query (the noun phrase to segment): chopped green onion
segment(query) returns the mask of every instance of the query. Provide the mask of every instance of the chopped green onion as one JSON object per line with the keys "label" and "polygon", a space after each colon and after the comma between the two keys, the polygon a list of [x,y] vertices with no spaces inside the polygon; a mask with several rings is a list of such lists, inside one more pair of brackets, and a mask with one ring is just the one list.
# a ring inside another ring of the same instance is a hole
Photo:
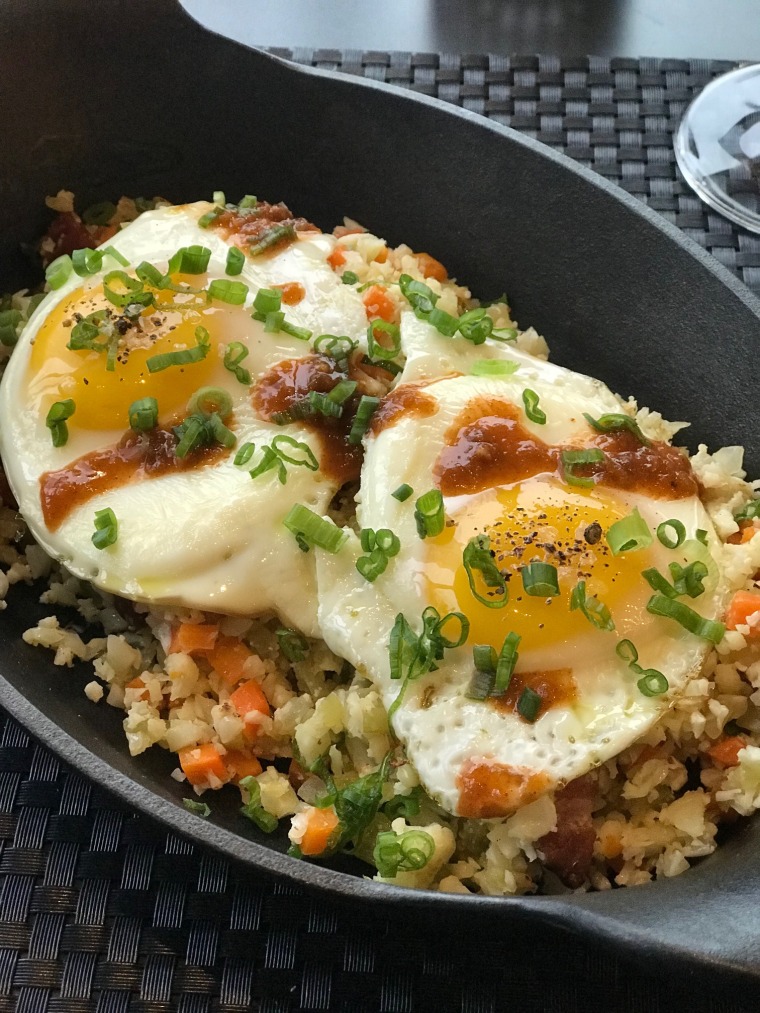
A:
{"label": "chopped green onion", "polygon": [[526,686],[523,690],[517,702],[517,711],[524,719],[531,723],[535,722],[543,702],[543,698],[531,688]]}
{"label": "chopped green onion", "polygon": [[307,328],[299,327],[286,321],[283,321],[280,326],[281,331],[298,340],[307,341],[311,339],[313,332]]}
{"label": "chopped green onion", "polygon": [[495,649],[490,645],[473,645],[473,659],[476,669],[486,672],[489,672],[495,675],[498,659]]}
{"label": "chopped green onion", "polygon": [[258,201],[256,196],[247,194],[238,202],[238,209],[245,209],[257,207]]}
{"label": "chopped green onion", "polygon": [[435,306],[427,315],[427,321],[440,333],[448,337],[453,337],[457,332],[459,325],[459,320],[447,312],[442,310]]}
{"label": "chopped green onion", "polygon": [[357,382],[346,379],[341,379],[331,391],[326,395],[334,404],[343,405],[353,394],[357,386]]}
{"label": "chopped green onion", "polygon": [[231,305],[244,305],[249,291],[248,287],[244,282],[227,279],[214,279],[210,284],[208,288],[208,295],[210,299],[215,299]]}
{"label": "chopped green onion", "polygon": [[339,528],[331,521],[318,515],[308,508],[301,504],[295,504],[290,510],[282,523],[295,535],[300,535],[306,542],[319,547],[333,554],[337,553],[347,540],[349,534]]}
{"label": "chopped green onion", "polygon": [[253,307],[256,312],[265,316],[270,313],[278,312],[281,308],[282,292],[277,289],[269,289],[263,288],[258,291],[253,302]]}
{"label": "chopped green onion", "polygon": [[[435,607],[429,606],[422,613],[422,632],[417,636],[402,613],[397,614],[389,639],[389,659],[391,679],[403,681],[400,691],[388,710],[388,717],[390,721],[403,700],[408,684],[418,679],[423,675],[436,670],[445,650],[461,646],[466,640],[469,633],[469,620],[461,613],[450,613],[442,618]],[[452,620],[459,623],[459,636],[454,640],[443,635],[443,629]]]}
{"label": "chopped green onion", "polygon": [[642,575],[653,590],[670,598],[678,597],[675,589],[664,576],[655,568],[649,568],[642,572]]}
{"label": "chopped green onion", "polygon": [[418,534],[421,539],[438,536],[444,529],[445,523],[443,496],[439,490],[430,490],[416,500],[414,516]]}
{"label": "chopped green onion", "polygon": [[537,597],[550,597],[559,595],[558,576],[556,567],[552,564],[539,561],[534,561],[521,567],[522,584],[526,594]]}
{"label": "chopped green onion", "polygon": [[586,488],[594,486],[594,481],[592,477],[580,476],[574,472],[577,467],[601,463],[606,457],[601,450],[595,448],[572,451],[562,450],[561,457],[564,480],[570,485]]}
{"label": "chopped green onion", "polygon": [[358,557],[356,563],[356,570],[369,582],[374,582],[387,568],[389,559],[385,554],[378,549],[374,549],[367,554]]}
{"label": "chopped green onion", "polygon": [[[395,358],[401,351],[401,344],[400,329],[397,325],[378,319],[369,324],[367,331],[368,349],[370,358],[382,362],[389,361]],[[390,337],[392,347],[386,347],[378,342],[375,335],[376,331],[386,334]]]}
{"label": "chopped green onion", "polygon": [[294,629],[284,628],[280,628],[275,631],[277,638],[279,647],[284,656],[291,662],[299,662],[304,660],[309,647],[308,642],[304,636]]}
{"label": "chopped green onion", "polygon": [[101,550],[113,544],[117,541],[118,533],[118,521],[111,507],[95,511],[95,518],[94,522],[95,530],[91,537],[92,542],[95,547]]}
{"label": "chopped green onion", "polygon": [[156,399],[152,397],[146,397],[135,401],[130,406],[128,411],[130,428],[136,431],[146,432],[156,427],[158,420],[158,403]]}
{"label": "chopped green onion", "polygon": [[122,266],[128,266],[129,262],[127,258],[122,255],[116,248],[111,245],[109,245],[102,249],[102,253],[109,256]]}
{"label": "chopped green onion", "polygon": [[[668,549],[676,549],[683,543],[686,537],[686,530],[684,525],[677,519],[672,518],[661,523],[656,530],[656,534],[659,541]],[[672,529],[675,535],[670,535],[668,529]]]}
{"label": "chopped green onion", "polygon": [[197,345],[193,348],[174,351],[149,357],[145,362],[150,373],[158,372],[170,367],[184,365],[202,361],[207,355],[210,348],[208,331],[203,326],[198,326],[195,330]]}
{"label": "chopped green onion", "polygon": [[71,255],[73,269],[76,274],[81,277],[87,277],[96,273],[101,269],[104,251],[97,250],[86,248],[74,250]]}
{"label": "chopped green onion", "polygon": [[608,607],[595,597],[586,595],[586,580],[580,580],[573,589],[570,600],[570,612],[579,609],[591,624],[602,631],[611,631],[615,629],[615,625]]}
{"label": "chopped green onion", "polygon": [[650,441],[645,437],[635,419],[628,415],[620,413],[614,413],[604,414],[595,420],[589,413],[584,413],[584,417],[591,427],[598,432],[606,433],[623,430],[627,430],[637,437],[643,445],[649,445]]}
{"label": "chopped green onion", "polygon": [[250,478],[255,479],[272,469],[276,469],[278,479],[281,484],[285,484],[287,480],[287,470],[284,462],[271,446],[266,446],[262,448],[262,457],[258,465],[249,471]]}
{"label": "chopped green onion", "polygon": [[132,278],[122,270],[114,270],[106,274],[103,279],[103,290],[106,297],[112,304],[118,307],[124,307],[133,303],[138,303],[142,305],[150,305],[154,302],[152,294],[145,292],[141,281],[136,278]]}
{"label": "chopped green onion", "polygon": [[637,507],[630,514],[611,525],[606,534],[606,539],[612,552],[616,556],[625,552],[636,551],[647,548],[652,544],[653,538],[645,521],[641,516]]}
{"label": "chopped green onion", "polygon": [[204,803],[188,798],[183,798],[183,804],[186,809],[202,818],[208,818],[211,814],[211,810],[208,804]]}
{"label": "chopped green onion", "polygon": [[56,290],[63,286],[70,277],[73,270],[73,264],[71,258],[68,254],[63,254],[51,262],[45,270],[45,275],[46,281],[52,290]]}
{"label": "chopped green onion", "polygon": [[66,445],[68,438],[68,429],[65,421],[74,414],[76,406],[73,399],[66,399],[52,404],[46,416],[46,425],[51,431],[53,447],[60,447]]}
{"label": "chopped green onion", "polygon": [[695,538],[704,545],[708,545],[708,532],[704,529],[697,529],[695,532]]}
{"label": "chopped green onion", "polygon": [[490,335],[491,338],[499,341],[508,342],[515,342],[518,336],[518,332],[517,328],[503,328],[499,329],[493,329]]}
{"label": "chopped green onion", "polygon": [[240,341],[230,342],[225,351],[223,362],[224,367],[235,375],[236,379],[244,385],[250,386],[251,382],[251,373],[239,364],[248,356],[249,352],[248,348]]}
{"label": "chopped green onion", "polygon": [[404,483],[391,493],[393,498],[400,502],[405,502],[413,493],[413,489],[409,484]]}
{"label": "chopped green onion", "polygon": [[378,833],[373,850],[373,861],[381,878],[393,878],[402,872],[420,870],[426,866],[435,853],[435,842],[430,834],[423,830],[413,829],[398,835],[392,830]]}
{"label": "chopped green onion", "polygon": [[720,643],[726,630],[724,624],[716,621],[705,619],[683,602],[673,600],[662,595],[654,594],[647,604],[647,610],[652,614],[672,619],[689,632],[714,644]]}
{"label": "chopped green onion", "polygon": [[249,247],[249,254],[253,256],[259,255],[272,247],[284,239],[290,239],[295,237],[295,228],[291,225],[275,224],[266,231],[254,242]]}
{"label": "chopped green onion", "polygon": [[224,424],[221,417],[216,413],[212,413],[207,420],[207,427],[210,432],[211,438],[209,442],[215,441],[222,446],[230,450],[236,444],[236,438],[233,432],[228,428]]}
{"label": "chopped green onion", "polygon": [[210,386],[204,386],[196,391],[191,397],[187,405],[189,413],[199,413],[208,417],[216,413],[223,419],[227,418],[232,410],[232,400],[228,392],[221,388]]}
{"label": "chopped green onion", "polygon": [[629,665],[633,665],[637,663],[638,659],[638,653],[634,645],[630,640],[624,639],[617,644],[616,651],[619,657]]}
{"label": "chopped green onion", "polygon": [[327,334],[323,334],[316,338],[312,347],[316,353],[325,355],[333,359],[338,363],[347,363],[348,357],[358,346],[358,342],[345,336],[338,336]]}
{"label": "chopped green onion", "polygon": [[347,440],[348,444],[355,445],[360,443],[363,437],[368,430],[374,413],[378,408],[381,400],[377,397],[366,395],[362,395],[358,405],[356,414],[349,432]]}
{"label": "chopped green onion", "polygon": [[[490,540],[487,534],[479,534],[469,540],[463,552],[463,563],[468,580],[471,592],[477,601],[489,608],[503,608],[507,603],[509,597],[505,578],[496,565],[490,551]],[[476,587],[474,570],[478,572],[482,581],[486,588],[498,589],[490,594],[484,594]]]}
{"label": "chopped green onion", "polygon": [[674,588],[677,595],[685,594],[692,598],[700,597],[705,591],[703,582],[708,573],[708,566],[700,560],[695,560],[684,568],[675,562],[670,563],[669,567],[673,581]]}
{"label": "chopped green onion", "polygon": [[354,285],[359,281],[358,276],[354,272],[350,271],[346,271],[342,273],[341,279],[342,283],[348,285]]}
{"label": "chopped green onion", "polygon": [[13,309],[0,311],[0,343],[7,347],[11,347],[15,345],[18,339],[17,328],[18,324],[22,321],[23,317],[20,311]]}
{"label": "chopped green onion", "polygon": [[408,275],[402,274],[399,279],[399,285],[402,293],[412,307],[418,318],[425,320],[436,304],[438,297],[431,288],[422,282],[414,280]]}
{"label": "chopped green onion", "polygon": [[527,388],[523,390],[522,397],[526,415],[530,421],[536,424],[542,425],[546,423],[546,415],[544,411],[539,408],[539,396],[531,389]]}
{"label": "chopped green onion", "polygon": [[176,273],[197,275],[207,272],[212,250],[199,245],[192,245],[181,248],[170,258],[167,271],[170,275]]}
{"label": "chopped green onion", "polygon": [[511,360],[484,359],[475,361],[470,368],[470,374],[477,376],[507,376],[513,374],[519,368],[519,364]]}
{"label": "chopped green onion", "polygon": [[357,571],[371,583],[386,570],[390,558],[396,556],[400,550],[400,539],[389,529],[380,529],[376,531],[370,528],[360,530],[360,539],[362,548],[366,555],[358,557],[356,564]]}
{"label": "chopped green onion", "polygon": [[116,207],[112,202],[104,201],[92,205],[85,210],[82,214],[82,219],[85,224],[103,226],[108,224],[116,213]]}
{"label": "chopped green onion", "polygon": [[514,632],[510,632],[504,641],[497,660],[492,696],[502,696],[508,688],[518,659],[518,648],[522,638]]}
{"label": "chopped green onion", "polygon": [[148,284],[155,288],[162,288],[167,280],[155,266],[146,261],[142,261],[135,269],[135,273],[138,279],[145,284]]}
{"label": "chopped green onion", "polygon": [[482,344],[493,332],[493,320],[487,314],[485,308],[481,307],[466,312],[458,318],[458,330],[462,337],[475,345]]}
{"label": "chopped green onion", "polygon": [[[308,470],[315,471],[319,470],[319,464],[311,448],[307,443],[297,440],[286,434],[279,434],[272,440],[272,448],[282,461],[298,466],[305,466]],[[294,457],[284,451],[283,446],[290,447],[304,456]]]}
{"label": "chopped green onion", "polygon": [[185,457],[194,450],[204,445],[206,438],[206,431],[203,419],[196,416],[189,416],[177,429],[181,429],[178,443],[175,449],[175,456],[181,459]]}
{"label": "chopped green onion", "polygon": [[225,192],[223,191],[214,191],[212,197],[212,203],[216,205],[225,206],[227,202]]}
{"label": "chopped green onion", "polygon": [[752,520],[760,517],[760,499],[754,499],[749,501],[738,511],[734,515],[734,520],[738,522],[745,520]]}
{"label": "chopped green onion", "polygon": [[407,823],[420,812],[420,799],[425,796],[423,790],[419,785],[410,790],[409,795],[396,795],[387,802],[382,805],[382,812],[388,819],[393,820],[399,817],[403,817]]}
{"label": "chopped green onion", "polygon": [[465,695],[470,699],[483,700],[490,696],[493,690],[498,660],[495,649],[490,645],[473,645],[473,659],[475,671]]}
{"label": "chopped green onion", "polygon": [[224,207],[217,206],[204,214],[198,219],[198,223],[199,227],[206,229],[210,227],[225,211]]}
{"label": "chopped green onion", "polygon": [[255,444],[251,442],[246,442],[238,449],[233,462],[235,466],[241,466],[247,464],[250,460],[255,450]]}
{"label": "chopped green onion", "polygon": [[264,832],[269,833],[273,832],[278,826],[278,820],[261,805],[261,795],[260,786],[254,776],[250,775],[239,780],[239,786],[248,793],[248,801],[241,806],[241,812]]}
{"label": "chopped green onion", "polygon": [[668,690],[669,686],[667,678],[660,672],[654,669],[648,669],[643,672],[641,677],[637,682],[637,686],[642,695],[648,697],[652,697],[664,694]]}

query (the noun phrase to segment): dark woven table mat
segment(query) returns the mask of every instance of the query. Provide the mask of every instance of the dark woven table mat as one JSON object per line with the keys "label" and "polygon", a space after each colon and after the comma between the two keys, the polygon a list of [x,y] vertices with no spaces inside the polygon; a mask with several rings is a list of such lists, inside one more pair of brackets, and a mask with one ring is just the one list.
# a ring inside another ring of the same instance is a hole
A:
{"label": "dark woven table mat", "polygon": [[[522,1011],[668,1013],[681,1009],[734,1013],[759,1007],[735,990],[696,990],[682,973],[658,980],[584,942],[548,933],[539,939],[484,931],[459,931],[440,925],[411,925],[386,910],[342,905],[240,867],[171,834],[72,772],[0,711],[0,1013],[166,1013],[228,1013],[252,1009],[267,1013],[307,1010],[382,1013],[440,1010],[482,1013],[503,1009]],[[707,61],[437,55],[433,54],[273,50],[300,62],[390,82],[455,103],[540,139],[606,176],[671,220],[760,294],[760,239],[736,228],[706,208],[686,188],[675,167],[671,136],[686,105],[699,89],[732,64]]]}

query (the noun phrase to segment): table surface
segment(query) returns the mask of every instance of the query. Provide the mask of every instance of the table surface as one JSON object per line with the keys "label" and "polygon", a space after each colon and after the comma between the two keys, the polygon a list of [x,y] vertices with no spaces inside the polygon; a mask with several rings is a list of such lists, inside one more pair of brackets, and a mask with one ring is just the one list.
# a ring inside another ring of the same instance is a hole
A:
{"label": "table surface", "polygon": [[760,61],[760,5],[757,0],[380,0],[211,0],[181,0],[186,9],[209,28],[252,45],[373,50],[422,51],[456,53],[548,53],[563,56],[586,54],[605,56],[705,58]]}

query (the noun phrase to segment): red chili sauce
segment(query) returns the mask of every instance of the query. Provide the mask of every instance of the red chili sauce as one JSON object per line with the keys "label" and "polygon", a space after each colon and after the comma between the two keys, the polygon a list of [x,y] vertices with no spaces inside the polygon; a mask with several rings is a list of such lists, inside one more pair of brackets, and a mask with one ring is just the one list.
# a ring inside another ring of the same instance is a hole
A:
{"label": "red chili sauce", "polygon": [[[539,474],[555,474],[562,479],[562,451],[580,449],[576,446],[556,446],[547,444],[522,425],[520,411],[513,405],[496,399],[480,398],[470,403],[450,428],[434,469],[439,486],[444,495],[472,494],[493,486],[512,484]],[[687,456],[680,450],[658,440],[646,445],[627,429],[603,434],[595,433],[583,448],[599,448],[605,455],[603,461],[574,468],[574,475],[593,479],[595,483],[603,486],[642,493],[658,499],[680,499],[697,494],[698,485]]]}
{"label": "red chili sauce", "polygon": [[517,704],[525,688],[529,688],[539,695],[542,701],[539,714],[556,706],[570,706],[577,701],[577,686],[570,667],[551,670],[526,672],[514,672],[507,690],[501,697],[489,697],[486,702],[495,710],[505,713],[518,713]]}
{"label": "red chili sauce", "polygon": [[226,239],[230,239],[244,251],[266,240],[267,236],[271,234],[274,226],[282,226],[281,236],[260,252],[264,253],[279,252],[295,239],[295,234],[299,232],[319,232],[318,228],[305,219],[294,216],[284,203],[271,204],[263,201],[249,208],[226,210],[213,221],[210,227],[216,230]]}
{"label": "red chili sauce", "polygon": [[459,792],[458,815],[469,818],[484,819],[508,816],[524,805],[537,799],[551,787],[550,779],[544,772],[511,766],[483,758],[466,761],[461,768],[456,781]]}

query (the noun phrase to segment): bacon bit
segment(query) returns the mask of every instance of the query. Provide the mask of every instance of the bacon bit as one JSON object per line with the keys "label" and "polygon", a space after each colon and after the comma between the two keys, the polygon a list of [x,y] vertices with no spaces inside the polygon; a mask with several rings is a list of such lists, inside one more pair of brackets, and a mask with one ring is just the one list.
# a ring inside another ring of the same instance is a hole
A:
{"label": "bacon bit", "polygon": [[72,212],[62,212],[55,217],[51,223],[41,241],[40,252],[45,267],[59,256],[72,253],[75,249],[94,248],[99,245],[100,239],[90,231],[79,216]]}
{"label": "bacon bit", "polygon": [[570,782],[555,795],[557,818],[557,828],[537,841],[537,848],[543,853],[546,866],[557,874],[564,883],[572,888],[580,887],[585,881],[593,858],[593,852],[596,835],[592,821],[592,811],[596,795],[597,787],[595,779],[587,774]]}
{"label": "bacon bit", "polygon": [[346,257],[344,251],[340,246],[336,246],[334,250],[326,257],[327,261],[334,270],[336,270],[346,264]]}
{"label": "bacon bit", "polygon": [[282,295],[282,302],[287,305],[295,305],[302,301],[305,297],[306,293],[304,286],[298,282],[288,282],[283,284],[273,286],[273,288],[281,291]]}
{"label": "bacon bit", "polygon": [[227,769],[231,776],[231,780],[236,783],[242,779],[249,776],[258,776],[262,771],[262,766],[258,758],[242,751],[233,750],[229,750],[224,758]]}
{"label": "bacon bit", "polygon": [[424,277],[428,278],[431,277],[442,283],[446,282],[448,277],[447,271],[443,264],[428,254],[426,253],[420,253],[416,255],[419,267]]}
{"label": "bacon bit", "polygon": [[195,786],[204,786],[209,784],[209,775],[212,775],[220,781],[225,782],[228,778],[228,771],[220,755],[212,743],[206,743],[201,745],[187,747],[178,751],[178,756],[181,767],[189,782]]}
{"label": "bacon bit", "polygon": [[336,226],[333,230],[333,236],[336,238],[342,238],[346,236],[367,233],[366,229],[357,225],[352,226]]}
{"label": "bacon bit", "polygon": [[363,301],[368,319],[372,320],[379,318],[386,322],[391,323],[395,322],[397,314],[396,305],[383,286],[373,285],[366,292],[363,297]]}
{"label": "bacon bit", "polygon": [[708,755],[716,762],[726,766],[736,766],[739,762],[738,753],[747,746],[747,742],[742,736],[727,737],[713,744],[708,751]]}

